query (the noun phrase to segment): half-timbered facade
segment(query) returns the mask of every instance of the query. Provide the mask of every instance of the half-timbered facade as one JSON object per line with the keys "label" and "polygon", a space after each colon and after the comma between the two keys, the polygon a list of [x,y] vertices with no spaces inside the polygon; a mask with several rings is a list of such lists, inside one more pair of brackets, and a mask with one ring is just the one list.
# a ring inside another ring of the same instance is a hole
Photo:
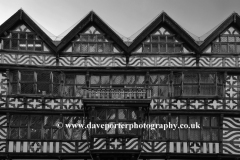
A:
{"label": "half-timbered facade", "polygon": [[[195,37],[181,27],[164,12],[155,19],[130,41],[126,42],[92,11],[77,24],[59,41],[52,40],[23,10],[19,10],[0,26],[0,159],[95,159],[100,160],[169,159],[235,159],[240,158],[240,20],[238,13],[233,13],[219,26],[205,37]],[[185,125],[199,124],[200,128],[171,129],[155,128],[140,128],[146,124],[170,124]],[[108,128],[100,128],[96,125],[107,125],[119,124],[126,125],[135,124],[139,127],[133,128],[126,127]],[[66,124],[84,124],[84,128],[67,128]],[[90,124],[96,127],[87,128]]]}

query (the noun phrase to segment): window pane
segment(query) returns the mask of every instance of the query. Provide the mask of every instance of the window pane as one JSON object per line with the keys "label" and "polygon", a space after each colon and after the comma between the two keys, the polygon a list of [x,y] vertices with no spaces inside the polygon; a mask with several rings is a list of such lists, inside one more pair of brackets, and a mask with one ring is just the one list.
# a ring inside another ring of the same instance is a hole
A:
{"label": "window pane", "polygon": [[75,95],[74,92],[74,86],[72,85],[65,85],[64,88],[64,96],[74,96]]}
{"label": "window pane", "polygon": [[80,44],[78,43],[74,43],[73,46],[73,52],[80,52]]}
{"label": "window pane", "polygon": [[10,38],[17,39],[18,39],[18,33],[12,33],[12,37]]}
{"label": "window pane", "polygon": [[220,37],[221,42],[227,42],[227,37]]}
{"label": "window pane", "polygon": [[[18,50],[18,40],[11,40],[12,43],[11,48],[11,49],[16,50]],[[21,44],[20,45],[21,47]]]}
{"label": "window pane", "polygon": [[159,96],[168,97],[168,92],[169,94],[168,87],[168,86],[159,86]]}
{"label": "window pane", "polygon": [[124,84],[124,76],[122,75],[113,75],[112,78],[112,84]]}
{"label": "window pane", "polygon": [[163,84],[169,84],[169,82],[168,75],[159,75],[159,80],[160,82],[158,83]]}
{"label": "window pane", "polygon": [[33,85],[34,87],[33,83],[21,83],[21,93],[24,94],[34,94],[34,88]]}
{"label": "window pane", "polygon": [[20,126],[23,127],[27,127],[28,125],[28,115],[22,115],[21,117],[21,121]]}
{"label": "window pane", "polygon": [[100,76],[96,76],[92,75],[91,78],[91,84],[100,84]]}
{"label": "window pane", "polygon": [[20,39],[26,39],[26,33],[19,33],[20,37]]}
{"label": "window pane", "polygon": [[104,37],[102,35],[98,35],[97,38],[98,43],[99,42],[103,42],[104,41]]}
{"label": "window pane", "polygon": [[174,45],[172,44],[167,44],[168,50],[169,54],[170,53],[174,52]]}
{"label": "window pane", "polygon": [[213,44],[213,52],[216,53],[220,52],[220,45],[218,44]]}
{"label": "window pane", "polygon": [[136,120],[137,118],[137,111],[132,109],[128,109],[128,119],[131,120]]}
{"label": "window pane", "polygon": [[101,76],[101,84],[104,85],[110,85],[110,76],[105,75],[107,76]]}
{"label": "window pane", "polygon": [[19,50],[26,50],[27,45],[27,41],[25,40],[19,40]]}
{"label": "window pane", "polygon": [[160,52],[166,52],[166,44],[160,44]]}
{"label": "window pane", "polygon": [[182,52],[182,49],[181,44],[175,44],[175,52]]}
{"label": "window pane", "polygon": [[174,37],[170,36],[167,37],[167,42],[174,42]]}
{"label": "window pane", "polygon": [[28,128],[20,128],[20,132],[19,139],[27,139],[28,137]]}
{"label": "window pane", "polygon": [[89,41],[94,42],[97,40],[97,39],[96,35],[89,35]]}
{"label": "window pane", "polygon": [[103,52],[103,44],[99,44],[99,42],[97,46],[98,46],[98,52]]}
{"label": "window pane", "polygon": [[218,117],[211,117],[211,126],[214,127],[218,127]]}
{"label": "window pane", "polygon": [[235,37],[233,36],[229,36],[228,38],[228,42],[235,42]]}
{"label": "window pane", "polygon": [[34,50],[34,41],[32,40],[28,40],[27,43],[28,43],[27,48],[27,50]]}
{"label": "window pane", "polygon": [[76,84],[83,84],[81,85],[85,84],[85,75],[76,75]]}
{"label": "window pane", "polygon": [[158,42],[158,36],[152,36],[152,42]]}
{"label": "window pane", "polygon": [[216,86],[214,85],[201,85],[200,90],[201,95],[216,95]]}
{"label": "window pane", "polygon": [[[172,130],[174,129],[170,129],[170,133],[172,141],[173,140],[178,140],[179,139],[178,136],[178,129]],[[175,124],[178,125],[178,116],[171,116],[171,124]]]}
{"label": "window pane", "polygon": [[136,75],[136,79],[135,83],[138,84],[144,84],[145,80],[145,76],[141,75]]}
{"label": "window pane", "polygon": [[212,129],[211,134],[212,132],[211,136],[212,134],[212,140],[214,141],[218,141],[218,129]]}
{"label": "window pane", "polygon": [[3,49],[10,49],[10,40],[3,40]]}
{"label": "window pane", "polygon": [[198,83],[198,74],[184,74],[184,83]]}
{"label": "window pane", "polygon": [[201,124],[205,127],[209,127],[210,125],[210,117],[205,117],[205,116],[201,119],[203,120],[203,124]]}
{"label": "window pane", "polygon": [[210,141],[211,140],[211,136],[210,129],[203,129],[203,140],[206,141]]}
{"label": "window pane", "polygon": [[151,52],[150,47],[150,45],[148,44],[144,44],[143,52]]}
{"label": "window pane", "polygon": [[35,51],[42,51],[42,42],[40,41],[35,41]]}
{"label": "window pane", "polygon": [[184,85],[183,90],[184,95],[197,95],[198,93],[198,85]]}
{"label": "window pane", "polygon": [[86,35],[80,35],[80,41],[88,41],[88,36]]}
{"label": "window pane", "polygon": [[88,52],[88,44],[86,43],[81,43],[81,52]]}
{"label": "window pane", "polygon": [[235,45],[233,44],[229,44],[229,53],[235,53]]}
{"label": "window pane", "polygon": [[[180,140],[187,140],[188,136],[188,129],[181,129],[180,128],[179,133]],[[187,124],[187,116],[180,116],[180,124]]]}
{"label": "window pane", "polygon": [[32,71],[22,71],[21,74],[21,82],[33,82],[34,80],[34,72]]}
{"label": "window pane", "polygon": [[98,45],[94,44],[89,44],[89,52],[96,52],[97,47],[96,46]]}
{"label": "window pane", "polygon": [[224,53],[228,52],[227,48],[227,44],[222,44],[221,47],[221,52],[225,52]]}
{"label": "window pane", "polygon": [[193,129],[194,124],[195,125],[197,124],[195,123],[200,124],[200,117],[198,116],[189,116],[189,125],[192,126],[192,128],[188,131],[190,131],[190,135],[189,140],[194,140],[199,141],[200,139],[200,131],[202,130],[198,129]]}
{"label": "window pane", "polygon": [[19,126],[20,122],[20,120],[21,116],[19,115],[12,115],[10,121],[10,126]]}
{"label": "window pane", "polygon": [[160,42],[166,42],[166,37],[164,36],[160,36]]}
{"label": "window pane", "polygon": [[118,118],[121,120],[127,120],[128,116],[127,109],[119,109],[118,112]]}
{"label": "window pane", "polygon": [[240,53],[240,45],[238,45],[240,44],[236,45],[236,52],[239,53]]}
{"label": "window pane", "polygon": [[75,84],[75,75],[66,74],[65,77],[66,75],[65,80],[65,84]]}
{"label": "window pane", "polygon": [[19,129],[17,128],[11,128],[10,133],[11,131],[10,138],[11,139],[18,139],[19,137]]}
{"label": "window pane", "polygon": [[105,43],[104,46],[104,52],[112,52],[112,48],[111,50],[112,47],[110,43]]}
{"label": "window pane", "polygon": [[152,52],[158,52],[158,44],[152,44]]}
{"label": "window pane", "polygon": [[216,78],[216,75],[214,74],[205,73],[201,73],[200,75],[201,79],[200,77],[200,83],[214,83]]}

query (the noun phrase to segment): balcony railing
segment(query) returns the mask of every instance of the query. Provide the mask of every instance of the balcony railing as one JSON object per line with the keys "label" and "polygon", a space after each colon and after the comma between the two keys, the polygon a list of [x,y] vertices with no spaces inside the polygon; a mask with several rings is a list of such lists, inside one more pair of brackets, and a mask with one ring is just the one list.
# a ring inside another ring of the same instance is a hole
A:
{"label": "balcony railing", "polygon": [[84,98],[95,99],[141,99],[150,98],[150,89],[146,88],[84,88]]}

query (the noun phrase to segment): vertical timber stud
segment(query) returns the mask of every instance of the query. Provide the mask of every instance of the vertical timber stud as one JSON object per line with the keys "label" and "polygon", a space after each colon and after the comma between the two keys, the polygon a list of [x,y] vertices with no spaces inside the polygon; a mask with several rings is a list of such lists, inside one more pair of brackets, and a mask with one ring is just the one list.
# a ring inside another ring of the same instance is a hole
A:
{"label": "vertical timber stud", "polygon": [[7,114],[7,134],[6,139],[7,137],[6,144],[6,152],[8,153],[9,146],[10,132],[10,117],[9,112],[5,113]]}
{"label": "vertical timber stud", "polygon": [[171,92],[169,98],[170,96],[169,103],[169,109],[172,109],[172,104],[173,90],[173,80],[174,78],[173,71],[171,71],[170,78],[170,84]]}
{"label": "vertical timber stud", "polygon": [[[166,129],[167,135],[166,139],[167,137],[166,149],[166,153],[169,153],[170,147],[170,129],[168,129],[170,128]],[[170,122],[171,122],[171,113],[169,113],[167,117],[167,123]]]}
{"label": "vertical timber stud", "polygon": [[146,93],[145,99],[146,98],[151,98],[151,96],[149,86],[149,82],[150,78],[149,71],[147,71],[146,76],[146,81],[145,85],[146,83],[145,88],[147,88]]}
{"label": "vertical timber stud", "polygon": [[[60,141],[59,144],[59,153],[62,153],[62,141]],[[63,128],[59,129],[61,130],[60,134],[61,132],[60,138],[63,139],[63,134],[64,130],[64,126],[63,127]],[[63,124],[64,122],[63,121],[63,117],[61,113],[60,115],[60,123],[61,121],[63,125],[65,124]]]}
{"label": "vertical timber stud", "polygon": [[[224,72],[223,79],[222,93],[223,101],[223,108],[225,111],[226,107],[226,93],[225,95],[226,87],[226,82],[227,76],[227,72]],[[238,102],[238,107],[239,105],[239,100]]]}
{"label": "vertical timber stud", "polygon": [[11,88],[10,79],[11,78],[9,69],[6,70],[7,82],[7,93],[6,102],[5,106],[6,104],[5,108],[9,108],[9,96],[11,92]]}
{"label": "vertical timber stud", "polygon": [[224,114],[222,114],[221,113],[220,118],[219,122],[220,120],[219,131],[219,144],[220,142],[219,147],[219,153],[222,154],[223,152],[223,122]]}

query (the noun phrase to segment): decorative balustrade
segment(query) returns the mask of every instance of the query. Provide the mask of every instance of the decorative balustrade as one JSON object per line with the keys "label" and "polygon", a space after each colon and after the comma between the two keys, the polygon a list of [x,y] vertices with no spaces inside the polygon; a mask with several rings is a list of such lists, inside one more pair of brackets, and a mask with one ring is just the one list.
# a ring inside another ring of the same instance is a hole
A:
{"label": "decorative balustrade", "polygon": [[150,89],[146,88],[84,88],[84,98],[95,99],[141,99],[150,98],[151,93]]}

